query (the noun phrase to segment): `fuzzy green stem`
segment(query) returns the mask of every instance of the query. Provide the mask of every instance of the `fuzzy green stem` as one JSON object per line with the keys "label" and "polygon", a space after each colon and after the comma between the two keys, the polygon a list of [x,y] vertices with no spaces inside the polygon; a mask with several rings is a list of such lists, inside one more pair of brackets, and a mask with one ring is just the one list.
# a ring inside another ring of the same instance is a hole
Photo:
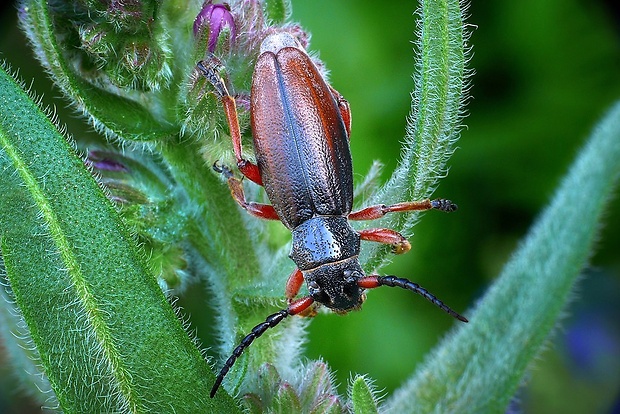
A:
{"label": "fuzzy green stem", "polygon": [[[460,0],[424,0],[419,9],[417,52],[418,57],[414,79],[415,88],[412,94],[412,104],[405,141],[405,146],[400,163],[390,179],[368,204],[379,203],[387,204],[430,197],[439,178],[445,174],[447,160],[453,151],[453,146],[458,136],[467,83],[467,72],[466,67],[467,57],[465,42],[467,35],[464,24],[463,5]],[[388,215],[378,222],[373,222],[373,226],[385,227],[394,229],[408,235],[417,218],[417,213]],[[386,246],[371,244],[364,248],[361,258],[363,263],[368,263],[367,268],[372,269],[380,265],[389,252]]]}

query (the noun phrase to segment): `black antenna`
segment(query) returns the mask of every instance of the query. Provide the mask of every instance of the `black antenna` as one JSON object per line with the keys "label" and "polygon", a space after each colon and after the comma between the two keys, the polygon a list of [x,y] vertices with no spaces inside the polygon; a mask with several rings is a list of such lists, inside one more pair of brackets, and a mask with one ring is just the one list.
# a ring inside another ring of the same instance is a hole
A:
{"label": "black antenna", "polygon": [[242,353],[254,340],[262,335],[267,329],[275,327],[278,324],[284,319],[291,314],[288,309],[284,309],[267,317],[265,321],[259,324],[253,328],[250,334],[248,334],[234,350],[232,354],[223,365],[211,390],[210,397],[213,398],[221,384],[224,378],[237,359]]}
{"label": "black antenna", "polygon": [[367,288],[375,288],[380,286],[397,287],[409,290],[422,296],[455,318],[463,322],[468,322],[468,320],[463,316],[459,314],[446,305],[439,299],[416,283],[412,282],[407,279],[394,276],[369,276],[363,278],[358,282],[359,286]]}
{"label": "black antenna", "polygon": [[275,327],[283,320],[290,315],[295,315],[304,311],[314,304],[314,298],[307,296],[298,299],[290,303],[288,308],[279,311],[267,317],[265,321],[257,325],[252,329],[251,333],[244,337],[240,344],[234,349],[232,354],[223,365],[210,392],[210,398],[214,397],[224,378],[235,362],[245,349],[249,347],[253,341],[262,335],[267,329]]}

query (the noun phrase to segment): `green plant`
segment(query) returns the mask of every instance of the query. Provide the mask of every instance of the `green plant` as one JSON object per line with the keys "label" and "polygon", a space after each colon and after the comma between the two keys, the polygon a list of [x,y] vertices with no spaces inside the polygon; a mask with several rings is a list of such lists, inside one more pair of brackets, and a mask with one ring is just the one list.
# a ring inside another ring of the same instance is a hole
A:
{"label": "green plant", "polygon": [[[287,255],[287,241],[279,227],[250,218],[234,204],[223,181],[209,167],[216,159],[231,164],[227,131],[219,102],[193,68],[209,49],[222,58],[240,98],[247,92],[258,43],[267,30],[289,30],[305,42],[305,33],[296,25],[286,25],[291,8],[286,1],[231,1],[234,26],[223,8],[206,10],[193,30],[192,26],[202,4],[187,1],[115,3],[103,7],[98,1],[54,2],[27,0],[20,10],[22,21],[38,55],[59,87],[110,142],[89,145],[85,159],[98,180],[94,180],[72,146],[5,71],[0,79],[0,114],[1,164],[0,238],[5,279],[2,326],[14,333],[3,337],[20,373],[20,379],[42,403],[70,412],[127,411],[232,412],[237,404],[223,392],[211,401],[207,394],[214,377],[159,288],[170,295],[181,295],[198,279],[206,280],[213,292],[209,305],[215,309],[217,345],[207,354],[225,358],[241,335],[281,305],[282,287],[292,267]],[[503,412],[559,314],[574,281],[586,259],[603,206],[618,173],[618,108],[614,109],[594,135],[548,209],[494,287],[473,312],[470,325],[457,327],[412,379],[384,403],[395,412]],[[436,0],[421,3],[416,80],[409,131],[401,164],[386,185],[377,188],[371,173],[359,204],[428,197],[444,170],[458,132],[467,80],[466,34],[460,1]],[[253,410],[336,412],[374,412],[379,406],[369,381],[361,376],[352,380],[350,403],[337,396],[326,365],[318,361],[301,365],[299,354],[305,320],[293,317],[248,350],[225,382],[229,391],[243,393],[245,405]],[[363,263],[368,270],[381,266],[389,253],[384,247],[368,245],[363,252]],[[386,217],[381,224],[410,234],[416,215]],[[246,187],[252,198],[262,197],[254,185]],[[248,138],[247,115],[241,120]]]}

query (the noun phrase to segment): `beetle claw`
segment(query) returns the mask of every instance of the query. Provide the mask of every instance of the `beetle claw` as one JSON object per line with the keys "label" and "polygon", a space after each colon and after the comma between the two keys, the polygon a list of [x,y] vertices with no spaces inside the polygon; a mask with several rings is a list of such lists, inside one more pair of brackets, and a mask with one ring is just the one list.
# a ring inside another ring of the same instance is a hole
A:
{"label": "beetle claw", "polygon": [[229,168],[224,165],[219,165],[217,160],[212,166],[213,170],[217,172],[218,173],[223,174],[227,179],[233,177],[233,173],[232,172]]}
{"label": "beetle claw", "polygon": [[445,199],[436,199],[431,201],[431,208],[446,212],[452,212],[457,210],[459,208],[456,204],[449,200]]}

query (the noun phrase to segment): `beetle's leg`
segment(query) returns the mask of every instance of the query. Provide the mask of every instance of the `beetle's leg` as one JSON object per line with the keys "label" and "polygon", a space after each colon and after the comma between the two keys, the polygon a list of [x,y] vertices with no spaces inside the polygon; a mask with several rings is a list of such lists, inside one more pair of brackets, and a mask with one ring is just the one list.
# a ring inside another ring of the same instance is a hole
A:
{"label": "beetle's leg", "polygon": [[373,220],[383,217],[385,214],[393,212],[420,211],[434,209],[447,212],[451,212],[457,210],[457,205],[449,200],[443,199],[437,199],[433,200],[427,199],[426,200],[410,202],[403,202],[388,206],[384,205],[376,205],[365,208],[356,212],[352,212],[348,217],[351,220]]}
{"label": "beetle's leg", "polygon": [[280,220],[273,206],[269,205],[246,201],[242,181],[234,177],[231,171],[227,167],[215,165],[213,167],[215,171],[221,173],[226,177],[233,199],[243,208],[252,215],[263,219],[276,220]]}
{"label": "beetle's leg", "polygon": [[294,272],[290,275],[287,281],[285,291],[285,295],[289,302],[290,303],[297,295],[303,284],[304,280],[302,273],[297,267]]}
{"label": "beetle's leg", "polygon": [[221,66],[221,64],[217,59],[213,58],[208,60],[198,62],[197,66],[208,81],[212,84],[221,100],[228,123],[235,156],[238,168],[245,177],[258,184],[263,186],[258,166],[243,158],[242,149],[241,136],[235,100],[230,94],[223,79],[217,73]]}
{"label": "beetle's leg", "polygon": [[385,244],[390,244],[394,254],[402,254],[408,252],[411,248],[409,241],[399,233],[393,230],[385,228],[373,228],[369,229],[365,229],[358,232],[362,240],[377,242]]}
{"label": "beetle's leg", "polygon": [[262,335],[268,329],[274,327],[290,315],[295,315],[303,312],[313,304],[314,300],[310,297],[303,297],[290,304],[287,308],[279,311],[267,317],[265,321],[255,326],[252,330],[240,343],[233,351],[232,355],[228,358],[221,369],[211,390],[210,397],[214,397],[224,378],[228,372],[245,349],[250,346],[253,341]]}
{"label": "beetle's leg", "polygon": [[339,110],[344,123],[345,129],[348,137],[350,140],[351,126],[351,113],[349,104],[347,100],[335,89],[330,85],[328,85],[330,89],[332,95],[336,101]]}
{"label": "beetle's leg", "polygon": [[[299,292],[304,281],[303,273],[297,268],[294,272],[290,275],[286,284],[285,295],[289,304],[293,303],[295,297]],[[312,317],[316,316],[317,312],[316,306],[308,306],[307,308],[299,312],[297,316],[308,317]]]}
{"label": "beetle's leg", "polygon": [[357,282],[357,286],[367,289],[377,288],[381,286],[398,287],[409,290],[422,296],[434,304],[438,307],[457,319],[464,322],[469,322],[466,318],[456,312],[446,305],[439,299],[416,283],[412,282],[407,279],[394,276],[384,276],[372,275],[361,278]]}

